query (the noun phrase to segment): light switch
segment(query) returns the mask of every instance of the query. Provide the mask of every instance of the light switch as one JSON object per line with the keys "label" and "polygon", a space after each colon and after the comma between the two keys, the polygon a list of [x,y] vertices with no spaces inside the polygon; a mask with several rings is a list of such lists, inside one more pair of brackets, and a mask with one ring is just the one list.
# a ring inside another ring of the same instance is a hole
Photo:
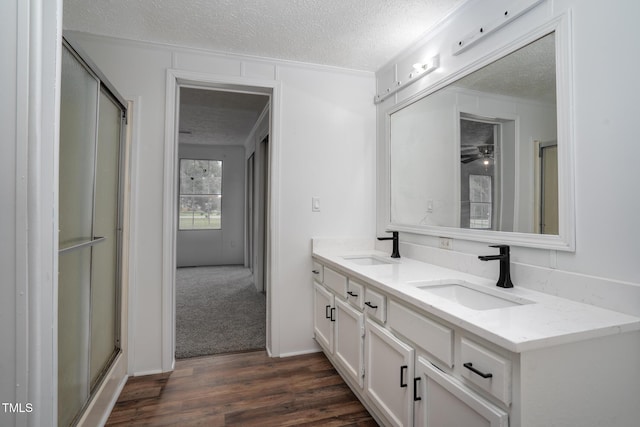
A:
{"label": "light switch", "polygon": [[320,210],[320,198],[318,197],[312,197],[312,212],[319,212]]}

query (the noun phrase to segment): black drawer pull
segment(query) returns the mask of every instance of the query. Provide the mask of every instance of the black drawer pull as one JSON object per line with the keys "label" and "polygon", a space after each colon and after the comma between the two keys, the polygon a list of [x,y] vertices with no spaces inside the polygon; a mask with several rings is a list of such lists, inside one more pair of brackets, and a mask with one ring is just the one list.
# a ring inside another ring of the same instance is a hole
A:
{"label": "black drawer pull", "polygon": [[353,297],[357,297],[359,296],[351,291],[347,291],[347,294]]}
{"label": "black drawer pull", "polygon": [[404,379],[404,371],[408,369],[408,365],[404,365],[400,367],[400,387],[402,388],[407,387],[407,384]]}
{"label": "black drawer pull", "polygon": [[377,305],[373,305],[371,302],[367,301],[366,303],[365,301],[365,305],[366,305],[371,308],[376,309],[379,307]]}
{"label": "black drawer pull", "polygon": [[483,378],[492,378],[492,373],[484,373],[480,371],[473,367],[473,364],[470,362],[468,362],[463,364],[464,367],[470,370]]}
{"label": "black drawer pull", "polygon": [[312,270],[312,273],[317,275],[318,273],[319,275],[319,270]]}
{"label": "black drawer pull", "polygon": [[332,307],[330,311],[330,321],[335,322],[335,318],[334,315],[335,311],[335,307]]}
{"label": "black drawer pull", "polygon": [[325,316],[328,320],[331,317],[329,313],[329,309],[332,307],[330,305],[326,305],[325,310]]}
{"label": "black drawer pull", "polygon": [[421,377],[415,377],[414,380],[414,385],[413,400],[415,401],[419,401],[423,399],[419,396],[417,396],[418,387],[418,383],[421,379]]}

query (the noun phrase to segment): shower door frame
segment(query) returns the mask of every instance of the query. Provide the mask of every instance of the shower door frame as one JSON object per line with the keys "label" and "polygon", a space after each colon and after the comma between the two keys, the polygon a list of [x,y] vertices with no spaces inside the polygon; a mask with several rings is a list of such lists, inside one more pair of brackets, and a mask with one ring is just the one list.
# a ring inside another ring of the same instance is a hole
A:
{"label": "shower door frame", "polygon": [[[88,347],[85,355],[88,359],[87,389],[88,393],[84,404],[74,418],[72,424],[83,424],[90,417],[102,418],[100,414],[90,414],[96,399],[101,393],[108,379],[113,377],[112,373],[118,360],[126,351],[126,345],[123,341],[123,324],[125,314],[123,310],[123,285],[125,281],[122,268],[123,262],[123,240],[125,193],[124,185],[127,178],[126,166],[128,162],[127,149],[127,140],[128,103],[105,77],[98,68],[78,46],[63,36],[62,45],[97,82],[96,101],[96,119],[95,136],[92,142],[94,145],[93,194],[92,230],[95,224],[96,218],[96,188],[99,143],[100,115],[101,96],[107,97],[120,112],[120,125],[117,151],[117,184],[115,206],[116,211],[115,238],[115,263],[114,330],[114,349],[110,356],[105,360],[105,365],[98,371],[95,381],[92,381],[91,368],[91,332],[92,311],[90,305],[88,313]],[[89,305],[91,301],[91,290],[93,274],[93,261],[89,260]],[[87,247],[99,243],[100,239],[93,236],[93,230],[91,241],[79,246]],[[75,246],[59,250],[59,254],[74,250]]]}

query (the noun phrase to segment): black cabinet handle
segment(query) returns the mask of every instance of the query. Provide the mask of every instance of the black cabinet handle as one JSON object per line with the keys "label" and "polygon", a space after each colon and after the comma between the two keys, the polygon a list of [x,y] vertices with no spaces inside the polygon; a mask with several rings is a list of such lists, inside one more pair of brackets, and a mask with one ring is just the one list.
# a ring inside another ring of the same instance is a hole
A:
{"label": "black cabinet handle", "polygon": [[379,307],[377,305],[373,305],[371,302],[367,301],[366,303],[365,301],[365,305],[366,305],[371,308],[376,309]]}
{"label": "black cabinet handle", "polygon": [[347,291],[347,294],[353,297],[356,297],[359,296],[351,291]]}
{"label": "black cabinet handle", "polygon": [[423,399],[419,396],[417,396],[418,387],[418,383],[421,379],[421,377],[415,377],[413,383],[414,381],[414,385],[413,400],[415,401],[419,401]]}
{"label": "black cabinet handle", "polygon": [[407,387],[407,383],[405,382],[404,375],[405,371],[409,368],[408,367],[407,365],[402,365],[400,368],[400,387],[403,388]]}
{"label": "black cabinet handle", "polygon": [[312,270],[312,273],[315,274],[319,274],[319,270]]}
{"label": "black cabinet handle", "polygon": [[492,378],[492,373],[484,373],[480,371],[473,367],[473,364],[470,362],[468,362],[463,364],[464,367],[470,370],[483,378]]}
{"label": "black cabinet handle", "polygon": [[325,310],[325,316],[328,320],[331,317],[329,313],[329,309],[332,307],[330,305],[326,305]]}
{"label": "black cabinet handle", "polygon": [[335,318],[334,315],[335,311],[335,307],[332,307],[330,311],[330,320],[333,322],[335,322]]}

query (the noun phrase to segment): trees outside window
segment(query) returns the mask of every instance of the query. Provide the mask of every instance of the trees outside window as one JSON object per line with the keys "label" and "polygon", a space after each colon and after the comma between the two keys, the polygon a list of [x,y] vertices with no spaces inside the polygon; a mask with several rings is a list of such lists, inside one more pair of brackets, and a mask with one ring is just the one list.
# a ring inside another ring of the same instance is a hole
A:
{"label": "trees outside window", "polygon": [[208,160],[180,159],[179,230],[190,230],[221,229],[222,170],[222,160]]}

